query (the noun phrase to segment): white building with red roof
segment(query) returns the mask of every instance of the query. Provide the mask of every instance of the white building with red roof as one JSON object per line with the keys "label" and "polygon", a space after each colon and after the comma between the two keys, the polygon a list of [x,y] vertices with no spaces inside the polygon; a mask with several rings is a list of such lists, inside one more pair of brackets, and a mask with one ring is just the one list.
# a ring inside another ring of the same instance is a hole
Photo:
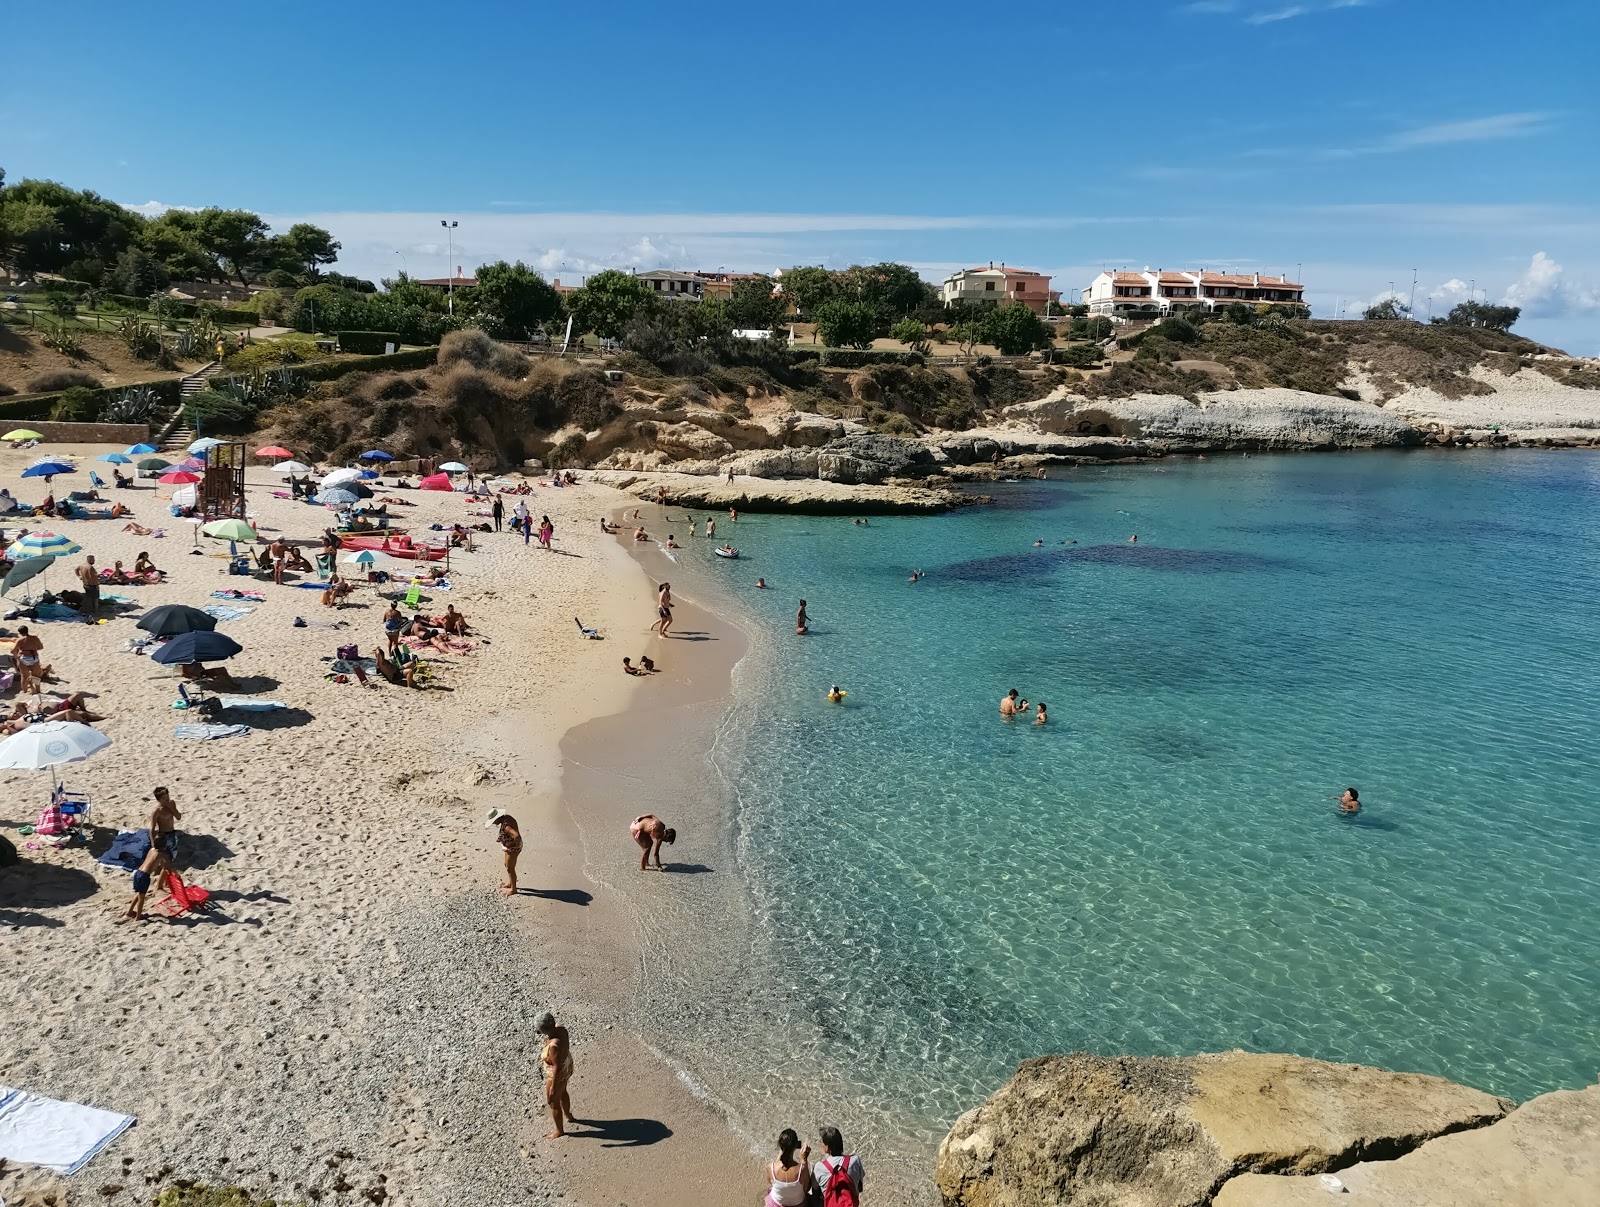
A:
{"label": "white building with red roof", "polygon": [[1303,313],[1305,309],[1303,284],[1257,273],[1246,274],[1146,268],[1142,271],[1106,271],[1099,274],[1082,293],[1082,300],[1093,314],[1119,319],[1154,318],[1190,310],[1213,311],[1240,303],[1254,307],[1264,305]]}

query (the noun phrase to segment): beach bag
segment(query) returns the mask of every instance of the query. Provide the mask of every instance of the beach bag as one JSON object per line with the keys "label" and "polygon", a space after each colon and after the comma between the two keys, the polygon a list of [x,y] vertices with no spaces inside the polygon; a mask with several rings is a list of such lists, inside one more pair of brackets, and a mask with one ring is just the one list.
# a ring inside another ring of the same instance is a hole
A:
{"label": "beach bag", "polygon": [[336,647],[336,658],[341,660],[350,661],[359,658],[359,646],[355,643],[351,643]]}
{"label": "beach bag", "polygon": [[855,1186],[849,1174],[850,1157],[847,1153],[841,1157],[837,1166],[831,1165],[826,1158],[823,1163],[829,1170],[829,1177],[822,1196],[823,1207],[859,1207],[859,1197]]}

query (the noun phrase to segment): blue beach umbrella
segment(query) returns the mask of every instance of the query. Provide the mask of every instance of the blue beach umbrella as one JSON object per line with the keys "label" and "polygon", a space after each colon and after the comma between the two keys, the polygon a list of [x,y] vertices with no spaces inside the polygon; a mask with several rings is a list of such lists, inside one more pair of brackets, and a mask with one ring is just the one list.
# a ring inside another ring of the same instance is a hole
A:
{"label": "blue beach umbrella", "polygon": [[359,455],[359,460],[376,460],[386,462],[392,461],[394,458],[390,455],[380,450],[369,450]]}
{"label": "blue beach umbrella", "polygon": [[138,443],[125,450],[129,456],[137,456],[155,453],[159,451],[156,447],[147,443]]}
{"label": "blue beach umbrella", "polygon": [[364,481],[375,480],[381,476],[377,471],[370,469],[361,470],[360,479]]}
{"label": "blue beach umbrella", "polygon": [[64,462],[57,462],[47,461],[35,464],[24,470],[21,477],[26,478],[51,476],[76,472],[76,467]]}
{"label": "blue beach umbrella", "polygon": [[319,504],[338,506],[348,505],[357,502],[360,497],[352,491],[336,488],[322,490],[316,495],[313,501]]}
{"label": "blue beach umbrella", "polygon": [[223,660],[242,652],[242,646],[226,635],[215,631],[195,630],[178,635],[167,642],[151,655],[153,661],[165,665],[200,663]]}
{"label": "blue beach umbrella", "polygon": [[98,461],[116,464],[131,464],[132,460],[130,457],[120,453],[113,452],[101,455],[97,459]]}

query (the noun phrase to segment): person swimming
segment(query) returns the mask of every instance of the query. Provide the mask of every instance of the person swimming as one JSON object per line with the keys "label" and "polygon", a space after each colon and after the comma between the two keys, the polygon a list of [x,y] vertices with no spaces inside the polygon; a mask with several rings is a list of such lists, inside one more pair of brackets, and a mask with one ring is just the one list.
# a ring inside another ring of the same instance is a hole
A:
{"label": "person swimming", "polygon": [[1341,797],[1337,798],[1339,805],[1340,814],[1352,815],[1358,813],[1361,807],[1358,792],[1355,788],[1349,786]]}
{"label": "person swimming", "polygon": [[1035,725],[1044,725],[1047,723],[1046,704],[1041,701],[1036,707]]}
{"label": "person swimming", "polygon": [[758,589],[766,589],[766,585],[764,577],[759,577],[755,586]]}
{"label": "person swimming", "polygon": [[842,690],[836,684],[831,686],[826,698],[831,702],[838,703],[842,702],[846,697],[847,693]]}

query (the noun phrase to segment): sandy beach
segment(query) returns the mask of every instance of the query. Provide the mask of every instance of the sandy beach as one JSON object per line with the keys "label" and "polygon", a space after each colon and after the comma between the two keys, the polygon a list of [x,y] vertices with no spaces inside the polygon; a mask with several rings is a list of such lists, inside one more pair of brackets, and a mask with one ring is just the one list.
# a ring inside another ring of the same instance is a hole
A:
{"label": "sandy beach", "polygon": [[[557,527],[553,553],[501,532],[450,560],[451,590],[425,592],[424,614],[455,604],[482,638],[471,651],[436,656],[424,690],[325,679],[337,645],[379,645],[384,604],[366,585],[339,611],[320,606],[320,592],[226,574],[226,543],[199,539],[145,481],[136,491],[111,491],[163,538],[124,533],[120,519],[21,522],[67,535],[105,567],[146,550],[168,576],[162,585],[105,588],[138,604],[103,623],[34,623],[58,678],[46,695],[86,690],[112,747],[63,771],[66,784],[92,799],[93,840],[55,850],[17,832],[46,804],[50,772],[8,772],[0,831],[17,843],[23,864],[0,873],[4,1016],[17,1021],[0,1045],[7,1085],[138,1116],[138,1124],[67,1183],[67,1201],[144,1202],[171,1179],[243,1185],[255,1194],[292,1200],[445,1203],[748,1201],[759,1182],[756,1163],[717,1109],[653,1053],[631,1024],[643,917],[612,884],[639,874],[626,820],[651,808],[647,787],[592,811],[561,790],[562,735],[623,710],[638,691],[709,710],[739,643],[650,640],[653,584],[597,519],[633,501],[601,485],[534,489],[528,506]],[[283,702],[283,711],[223,717],[253,723],[249,734],[207,742],[176,738],[176,676],[124,647],[142,610],[161,603],[212,604],[214,589],[260,591],[251,612],[217,626],[245,648],[229,665],[244,694]],[[125,923],[129,873],[94,862],[118,830],[142,827],[153,786],[165,783],[183,812],[181,860],[186,877],[212,891],[210,913]],[[549,1142],[531,1020],[547,1008],[571,1028],[578,1071],[571,1091],[580,1124],[567,1139]],[[248,508],[262,534],[313,546],[328,513],[273,494],[283,484],[266,468],[248,473]],[[499,895],[499,852],[483,822],[491,806],[514,811],[526,837],[517,898]],[[409,491],[403,521],[414,533],[467,518],[463,496]],[[54,1174],[0,1169],[0,1194],[14,1207],[62,1188]],[[45,492],[19,475],[40,451],[0,451],[0,483],[29,503]],[[619,661],[650,651],[663,672],[642,682],[623,675]],[[100,446],[72,446],[82,472],[55,485],[84,486]],[[75,554],[49,570],[45,586],[71,587]],[[678,627],[708,634],[717,622],[685,608]],[[668,862],[697,862],[691,828]],[[664,876],[651,883],[662,894],[699,877]],[[606,638],[584,640],[573,616]]]}

